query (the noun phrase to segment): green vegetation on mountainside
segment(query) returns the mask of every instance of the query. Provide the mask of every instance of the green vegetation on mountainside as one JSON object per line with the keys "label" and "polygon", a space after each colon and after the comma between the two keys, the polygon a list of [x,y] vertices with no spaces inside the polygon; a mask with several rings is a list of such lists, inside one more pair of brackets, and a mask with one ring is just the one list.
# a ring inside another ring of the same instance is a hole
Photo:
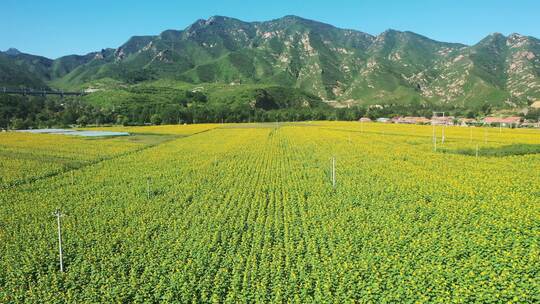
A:
{"label": "green vegetation on mountainside", "polygon": [[[95,85],[106,82],[105,91],[118,89],[124,92],[108,93],[93,93],[92,101],[100,99],[99,104],[107,104],[104,94],[114,95],[109,104],[115,103],[119,98],[140,85],[154,86],[157,81],[170,86],[171,91],[180,86],[220,88],[223,93],[209,100],[227,101],[220,96],[241,97],[244,91],[275,87],[290,88],[285,106],[299,103],[290,101],[299,96],[316,96],[322,100],[350,104],[400,106],[443,107],[478,110],[506,108],[521,109],[540,97],[540,41],[535,38],[514,34],[507,36],[492,34],[473,46],[435,41],[415,33],[389,30],[375,37],[358,31],[337,28],[330,25],[293,16],[262,22],[245,22],[227,17],[215,16],[205,20],[199,20],[183,30],[167,30],[156,36],[134,36],[116,49],[107,49],[81,56],[71,55],[52,60],[41,57],[18,53],[2,56],[21,70],[17,73],[0,71],[0,79],[5,83],[37,85],[36,78],[52,87],[66,89],[96,89]],[[169,91],[152,96],[157,102],[171,95]]]}

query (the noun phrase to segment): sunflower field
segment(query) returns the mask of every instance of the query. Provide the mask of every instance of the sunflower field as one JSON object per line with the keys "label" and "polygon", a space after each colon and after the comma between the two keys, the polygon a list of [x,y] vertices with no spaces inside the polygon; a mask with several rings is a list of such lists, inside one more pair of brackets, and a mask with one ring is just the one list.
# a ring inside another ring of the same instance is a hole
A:
{"label": "sunflower field", "polygon": [[[181,135],[151,145],[121,139],[92,141],[49,135],[0,135],[0,170],[3,180],[20,180],[0,188],[0,303],[426,303],[540,303],[540,179],[539,130],[418,126],[347,122],[234,124],[232,125],[176,126],[130,128],[130,132]],[[56,170],[56,162],[39,159],[93,160],[72,170],[77,178],[66,172],[44,174]],[[61,209],[64,271],[60,272],[55,209]],[[41,144],[54,136],[53,145]],[[31,173],[40,178],[21,178]]]}

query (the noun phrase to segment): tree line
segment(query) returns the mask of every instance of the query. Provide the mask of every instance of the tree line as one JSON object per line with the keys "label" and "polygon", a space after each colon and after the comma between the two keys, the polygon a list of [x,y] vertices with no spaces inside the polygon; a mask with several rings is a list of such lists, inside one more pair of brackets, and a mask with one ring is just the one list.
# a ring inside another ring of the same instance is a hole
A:
{"label": "tree line", "polygon": [[[215,123],[264,122],[287,121],[334,120],[350,121],[357,120],[361,117],[367,117],[374,119],[399,115],[431,117],[435,106],[391,104],[380,107],[366,106],[353,106],[349,108],[334,108],[322,105],[307,107],[289,107],[281,108],[269,107],[257,100],[256,104],[244,103],[235,103],[229,104],[209,102],[204,94],[199,94],[191,98],[190,103],[183,102],[157,103],[123,103],[119,105],[98,106],[89,104],[79,97],[53,97],[5,95],[0,96],[0,128],[9,129],[44,128],[57,127],[116,124],[121,125]],[[487,115],[492,110],[488,107],[476,110],[469,110],[446,106],[446,108],[436,107],[438,111],[444,110],[451,115],[474,118],[480,115]],[[539,113],[530,113],[530,117]]]}

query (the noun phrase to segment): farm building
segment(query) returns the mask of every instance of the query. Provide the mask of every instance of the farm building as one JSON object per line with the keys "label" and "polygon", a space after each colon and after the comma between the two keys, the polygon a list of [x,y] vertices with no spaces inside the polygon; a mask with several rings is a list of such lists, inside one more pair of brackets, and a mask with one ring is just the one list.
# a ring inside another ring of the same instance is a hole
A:
{"label": "farm building", "polygon": [[382,123],[388,123],[392,121],[388,118],[382,117],[383,118],[379,118],[375,121]]}
{"label": "farm building", "polygon": [[363,117],[359,119],[359,122],[364,122],[362,123],[367,122],[371,122],[373,121],[369,118],[367,117]]}

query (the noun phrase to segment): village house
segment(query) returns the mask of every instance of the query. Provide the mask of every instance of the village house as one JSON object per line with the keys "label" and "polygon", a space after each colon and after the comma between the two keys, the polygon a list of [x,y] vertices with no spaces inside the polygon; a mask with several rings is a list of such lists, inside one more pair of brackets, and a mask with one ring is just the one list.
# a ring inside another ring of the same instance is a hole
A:
{"label": "village house", "polygon": [[512,127],[516,127],[520,125],[521,124],[521,120],[522,118],[518,116],[514,116],[510,117],[504,117],[506,118],[498,117],[488,117],[484,118],[483,123],[486,125],[508,126]]}
{"label": "village house", "polygon": [[523,128],[540,128],[540,121],[533,121],[529,120],[520,124],[520,127]]}
{"label": "village house", "polygon": [[369,118],[367,117],[363,117],[359,119],[359,123],[360,122],[364,123],[371,122],[373,121]]}
{"label": "village house", "polygon": [[397,124],[427,124],[431,121],[430,120],[424,117],[411,117],[407,116],[409,117],[397,117],[393,119],[393,122]]}
{"label": "village house", "polygon": [[454,125],[455,116],[433,116],[431,120],[431,124],[433,125],[437,125],[441,126],[443,125],[450,126]]}
{"label": "village house", "polygon": [[460,126],[464,126],[464,127],[478,124],[478,123],[475,119],[471,118],[459,118],[458,121]]}

